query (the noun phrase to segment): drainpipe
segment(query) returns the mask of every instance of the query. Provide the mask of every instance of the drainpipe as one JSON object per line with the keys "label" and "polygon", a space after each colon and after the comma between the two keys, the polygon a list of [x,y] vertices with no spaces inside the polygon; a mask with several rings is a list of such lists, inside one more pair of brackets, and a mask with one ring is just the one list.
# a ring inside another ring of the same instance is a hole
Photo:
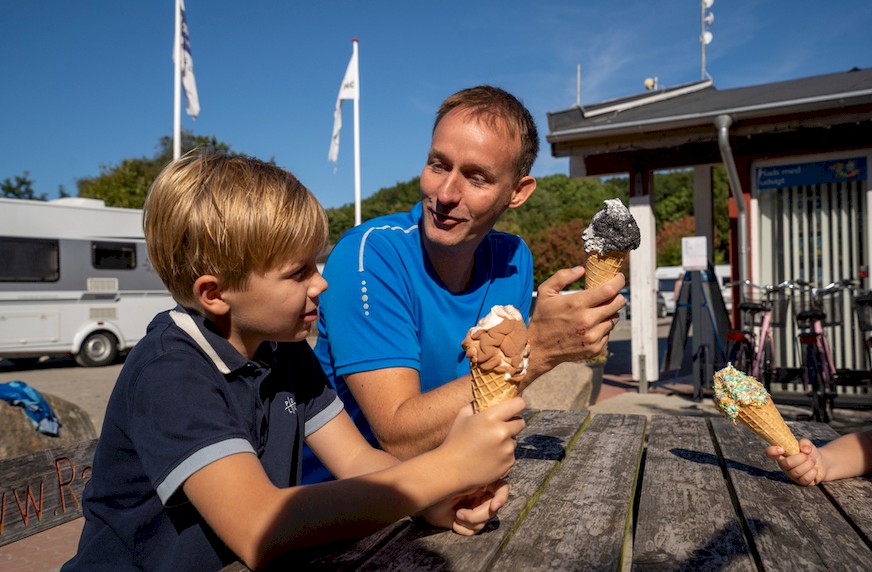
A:
{"label": "drainpipe", "polygon": [[[729,141],[729,128],[733,122],[730,115],[720,115],[715,118],[714,123],[718,131],[718,143],[723,163],[725,167],[733,197],[736,202],[738,210],[739,258],[739,280],[743,282],[748,279],[748,235],[747,210],[738,174]],[[741,298],[744,299],[745,288],[740,288]]]}

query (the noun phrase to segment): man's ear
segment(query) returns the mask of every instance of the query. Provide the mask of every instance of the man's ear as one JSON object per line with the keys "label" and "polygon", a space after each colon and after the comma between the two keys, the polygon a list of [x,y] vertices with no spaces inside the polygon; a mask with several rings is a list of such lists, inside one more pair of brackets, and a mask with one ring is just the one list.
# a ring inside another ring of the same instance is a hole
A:
{"label": "man's ear", "polygon": [[201,275],[195,282],[193,286],[193,292],[202,309],[210,314],[218,316],[226,314],[230,310],[229,306],[223,297],[219,279],[213,275]]}
{"label": "man's ear", "polygon": [[509,208],[517,208],[526,202],[536,189],[537,183],[535,178],[529,175],[521,178],[513,191],[508,207]]}

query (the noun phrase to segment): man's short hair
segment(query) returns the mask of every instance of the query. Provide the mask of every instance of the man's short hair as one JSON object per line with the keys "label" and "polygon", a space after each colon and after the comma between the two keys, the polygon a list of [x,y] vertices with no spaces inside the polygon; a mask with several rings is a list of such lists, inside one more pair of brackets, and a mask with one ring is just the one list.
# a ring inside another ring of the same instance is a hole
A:
{"label": "man's short hair", "polygon": [[481,85],[459,91],[445,99],[438,110],[433,128],[434,132],[441,121],[448,113],[456,109],[462,109],[469,112],[475,117],[489,117],[503,120],[511,136],[518,135],[522,144],[517,164],[517,179],[529,175],[539,151],[539,141],[538,132],[534,119],[528,110],[516,97],[504,90],[493,86]]}
{"label": "man's short hair", "polygon": [[143,224],[150,262],[174,298],[183,305],[194,306],[193,286],[198,277],[208,274],[218,277],[224,289],[237,290],[244,288],[250,275],[268,271],[288,262],[318,255],[326,244],[328,235],[327,215],[314,195],[289,172],[272,164],[246,156],[199,152],[195,150],[166,166],[149,189],[143,212]]}

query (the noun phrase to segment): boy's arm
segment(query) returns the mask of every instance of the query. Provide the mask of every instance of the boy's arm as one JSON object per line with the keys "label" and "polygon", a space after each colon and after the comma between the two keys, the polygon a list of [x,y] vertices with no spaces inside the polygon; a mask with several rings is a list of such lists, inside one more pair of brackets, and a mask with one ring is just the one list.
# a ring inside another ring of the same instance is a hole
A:
{"label": "boy's arm", "polygon": [[[325,465],[337,479],[351,478],[384,469],[399,464],[398,459],[385,451],[373,448],[360,434],[350,417],[343,411],[338,416],[307,438],[307,443]],[[459,534],[471,535],[482,530],[486,524],[508,500],[508,485],[503,481],[498,481],[482,489],[449,497],[426,509],[419,514],[432,525],[452,529]]]}
{"label": "boy's arm", "polygon": [[514,438],[525,424],[517,416],[525,406],[522,398],[515,398],[476,415],[466,409],[459,415],[445,443],[433,451],[383,470],[354,478],[280,490],[271,483],[255,455],[248,453],[234,454],[209,464],[189,477],[182,486],[186,495],[221,539],[252,569],[261,566],[281,552],[366,535],[404,516],[416,513],[454,494],[493,482],[506,474],[514,462]]}
{"label": "boy's arm", "polygon": [[313,433],[306,437],[306,443],[336,479],[345,479],[381,470],[397,464],[399,462],[397,458],[385,451],[374,448],[364,439],[346,411],[342,410],[337,416]]}

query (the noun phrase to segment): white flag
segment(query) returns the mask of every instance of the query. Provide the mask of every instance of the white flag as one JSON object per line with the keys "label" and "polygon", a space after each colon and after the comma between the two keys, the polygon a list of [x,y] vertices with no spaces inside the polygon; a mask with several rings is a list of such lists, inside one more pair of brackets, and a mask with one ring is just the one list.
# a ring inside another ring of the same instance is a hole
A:
{"label": "white flag", "polygon": [[181,52],[182,56],[181,69],[182,84],[186,95],[186,113],[195,120],[200,112],[200,108],[196,84],[193,69],[193,61],[191,53],[189,34],[185,11],[184,0],[181,0]]}
{"label": "white flag", "polygon": [[339,142],[340,129],[342,125],[341,106],[341,100],[357,100],[359,97],[359,82],[358,71],[357,50],[355,49],[349,62],[340,88],[335,107],[333,132],[328,155],[328,160],[334,162],[338,162]]}

